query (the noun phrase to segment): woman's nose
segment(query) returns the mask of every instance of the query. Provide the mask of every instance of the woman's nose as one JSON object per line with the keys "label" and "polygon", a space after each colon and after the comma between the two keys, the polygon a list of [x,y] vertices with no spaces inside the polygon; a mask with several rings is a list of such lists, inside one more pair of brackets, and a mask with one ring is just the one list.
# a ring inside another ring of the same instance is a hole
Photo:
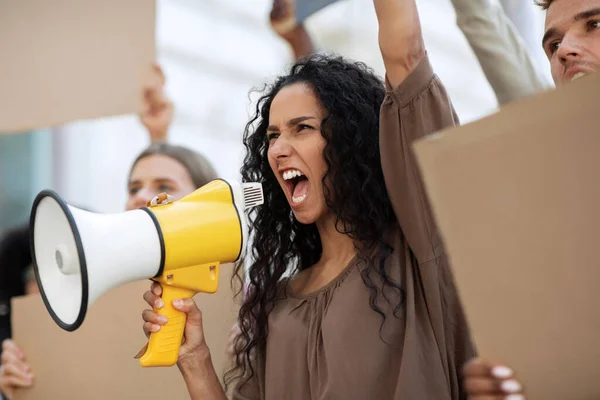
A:
{"label": "woman's nose", "polygon": [[293,148],[287,139],[287,138],[280,136],[273,144],[270,148],[270,150],[274,156],[278,159],[286,158],[290,156],[293,150]]}

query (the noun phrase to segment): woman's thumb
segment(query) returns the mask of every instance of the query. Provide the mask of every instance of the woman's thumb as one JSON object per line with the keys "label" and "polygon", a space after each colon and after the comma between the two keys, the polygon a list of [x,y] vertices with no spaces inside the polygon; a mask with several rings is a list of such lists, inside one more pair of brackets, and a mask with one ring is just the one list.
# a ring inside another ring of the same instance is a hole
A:
{"label": "woman's thumb", "polygon": [[[202,314],[201,312],[192,298],[188,298],[186,299],[174,300],[173,303],[174,308],[187,314],[187,320],[185,333],[187,338],[189,339],[188,333],[190,333],[193,335],[198,334],[198,330],[202,331]],[[188,327],[193,327],[194,332],[188,332]]]}

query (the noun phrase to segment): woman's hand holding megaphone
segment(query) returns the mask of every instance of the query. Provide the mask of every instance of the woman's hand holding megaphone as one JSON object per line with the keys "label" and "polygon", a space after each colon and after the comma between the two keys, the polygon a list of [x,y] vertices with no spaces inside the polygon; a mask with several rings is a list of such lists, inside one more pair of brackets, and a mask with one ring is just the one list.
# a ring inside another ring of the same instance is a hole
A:
{"label": "woman's hand holding megaphone", "polygon": [[[183,340],[180,348],[177,365],[180,369],[193,368],[197,367],[198,362],[204,362],[210,359],[210,352],[205,340],[202,322],[202,314],[192,298],[177,300],[173,301],[173,307],[180,311],[185,312],[187,316]],[[152,310],[144,310],[142,317],[144,321],[143,330],[147,337],[152,333],[158,332],[161,326],[167,323],[167,318],[159,314]],[[153,282],[150,290],[144,293],[144,299],[149,305],[158,309],[164,307],[164,303],[161,297],[162,291],[160,284]]]}
{"label": "woman's hand holding megaphone", "polygon": [[[191,399],[216,399],[223,400],[227,399],[214,368],[205,339],[202,322],[202,314],[192,298],[173,301],[173,307],[178,310],[187,314],[182,343],[179,353],[177,364],[186,383]],[[144,322],[143,328],[147,338],[151,334],[159,331],[162,325],[166,324],[166,318],[152,310],[145,310],[142,315]],[[160,309],[165,306],[161,297],[162,291],[160,284],[153,282],[150,290],[144,293],[144,299],[150,306]]]}

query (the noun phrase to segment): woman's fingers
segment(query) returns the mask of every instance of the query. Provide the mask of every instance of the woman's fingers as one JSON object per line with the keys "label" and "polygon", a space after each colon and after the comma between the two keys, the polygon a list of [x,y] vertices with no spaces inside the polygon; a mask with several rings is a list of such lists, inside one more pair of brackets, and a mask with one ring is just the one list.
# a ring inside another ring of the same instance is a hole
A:
{"label": "woman's fingers", "polygon": [[483,377],[493,377],[499,379],[507,379],[513,376],[514,372],[509,368],[505,366],[495,363],[489,361],[484,359],[475,359],[467,363],[463,371],[465,376],[474,377],[478,376]]}
{"label": "woman's fingers", "polygon": [[16,353],[8,352],[3,352],[1,365],[4,367],[7,366],[14,366],[17,368],[26,372],[32,371],[23,358],[19,357]]}
{"label": "woman's fingers", "polygon": [[163,315],[161,315],[157,313],[152,310],[144,310],[142,314],[142,319],[146,322],[147,322],[159,325],[163,325],[167,323],[168,321],[167,317]]}
{"label": "woman's fingers", "polygon": [[[149,337],[151,333],[158,332],[161,326],[167,323],[168,321],[167,317],[159,314],[153,310],[144,310],[142,314],[142,319],[144,320],[143,329],[145,336]],[[162,295],[162,289],[159,283],[153,282],[150,289],[143,294],[144,300],[154,309],[160,309],[164,306],[164,302],[160,296]]]}
{"label": "woman's fingers", "polygon": [[8,375],[4,377],[3,376],[3,380],[7,386],[17,387],[24,388],[29,387],[33,385],[33,377],[29,379],[24,379],[20,377],[12,375]]}
{"label": "woman's fingers", "polygon": [[143,329],[147,338],[152,333],[159,331],[161,326],[167,323],[168,321],[167,317],[164,316],[157,313],[152,310],[144,310],[142,314],[142,319],[145,321],[143,325]]}
{"label": "woman's fingers", "polygon": [[474,378],[467,379],[465,383],[465,388],[467,392],[473,395],[490,394],[496,394],[501,395],[519,393],[522,391],[522,386],[516,379],[498,380],[491,378],[487,378],[483,377],[479,378],[472,377]]}
{"label": "woman's fingers", "polygon": [[24,382],[24,384],[30,384],[33,379],[33,374],[27,371],[21,367],[17,365],[13,364],[3,364],[2,368],[3,375],[8,378],[9,377],[14,377],[16,380]]}
{"label": "woman's fingers", "polygon": [[9,354],[13,353],[13,354],[17,355],[18,358],[24,359],[25,357],[24,353],[23,353],[13,340],[9,339],[5,339],[2,343],[2,346],[3,354],[7,353]]}
{"label": "woman's fingers", "polygon": [[149,322],[145,322],[143,325],[143,330],[146,337],[149,338],[151,333],[154,333],[159,331],[161,327],[160,325],[151,323]]}
{"label": "woman's fingers", "polygon": [[522,384],[516,378],[514,373],[509,367],[483,359],[475,359],[466,364],[463,370],[465,378],[465,389],[469,395],[469,400],[492,400],[496,399],[509,400],[521,400],[525,398],[522,394],[523,390]]}
{"label": "woman's fingers", "polygon": [[152,291],[146,291],[143,296],[144,300],[152,307],[158,309],[162,308],[164,305],[164,301],[157,295],[151,290]]}
{"label": "woman's fingers", "polygon": [[151,290],[155,295],[160,296],[162,295],[162,288],[160,284],[156,282],[153,282],[151,286]]}

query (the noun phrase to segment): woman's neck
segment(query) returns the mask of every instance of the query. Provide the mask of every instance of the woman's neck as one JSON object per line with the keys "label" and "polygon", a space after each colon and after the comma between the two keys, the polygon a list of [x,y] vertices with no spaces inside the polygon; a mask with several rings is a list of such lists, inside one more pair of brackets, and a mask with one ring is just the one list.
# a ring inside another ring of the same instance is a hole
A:
{"label": "woman's neck", "polygon": [[322,246],[322,253],[321,258],[317,264],[321,266],[339,266],[344,267],[356,253],[354,240],[349,236],[338,231],[335,226],[335,216],[331,215],[315,223],[319,233]]}
{"label": "woman's neck", "polygon": [[335,216],[321,218],[316,224],[322,245],[322,255],[318,262],[314,265],[296,275],[292,282],[292,290],[297,293],[301,293],[305,294],[313,292],[325,286],[338,276],[348,265],[356,253],[354,242],[348,235],[341,233],[335,229]]}

